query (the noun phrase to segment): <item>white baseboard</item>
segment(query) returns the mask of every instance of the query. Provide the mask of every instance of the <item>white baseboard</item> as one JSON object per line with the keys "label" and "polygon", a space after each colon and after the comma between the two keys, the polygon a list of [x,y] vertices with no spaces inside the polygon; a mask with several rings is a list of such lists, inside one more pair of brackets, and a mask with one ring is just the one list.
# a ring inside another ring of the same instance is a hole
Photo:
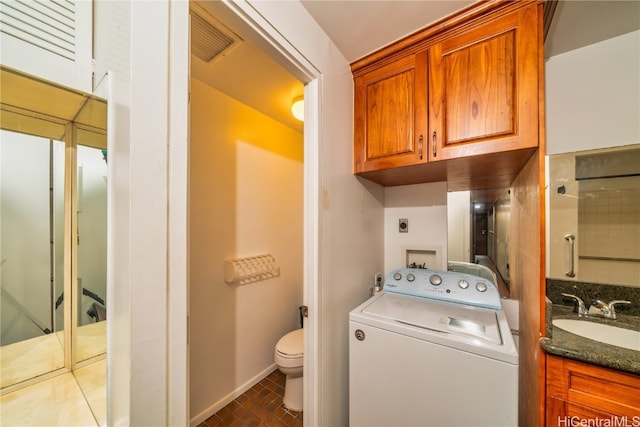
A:
{"label": "white baseboard", "polygon": [[216,402],[194,417],[190,421],[190,427],[196,427],[245,392],[265,378],[271,373],[277,369],[277,365],[274,363],[269,366],[261,372],[221,399]]}

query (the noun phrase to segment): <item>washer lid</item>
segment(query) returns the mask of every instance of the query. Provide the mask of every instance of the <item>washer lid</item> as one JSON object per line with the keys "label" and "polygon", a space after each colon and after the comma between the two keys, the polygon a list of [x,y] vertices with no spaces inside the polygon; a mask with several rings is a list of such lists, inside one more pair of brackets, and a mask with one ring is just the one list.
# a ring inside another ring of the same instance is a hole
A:
{"label": "washer lid", "polygon": [[440,332],[464,337],[468,337],[499,345],[503,343],[495,310],[471,306],[391,293],[385,293],[362,309],[362,313],[371,316],[379,317],[411,326],[436,332]]}
{"label": "washer lid", "polygon": [[277,343],[276,347],[276,351],[287,356],[295,356],[302,355],[304,351],[304,340],[303,329],[301,328],[288,333],[281,338]]}

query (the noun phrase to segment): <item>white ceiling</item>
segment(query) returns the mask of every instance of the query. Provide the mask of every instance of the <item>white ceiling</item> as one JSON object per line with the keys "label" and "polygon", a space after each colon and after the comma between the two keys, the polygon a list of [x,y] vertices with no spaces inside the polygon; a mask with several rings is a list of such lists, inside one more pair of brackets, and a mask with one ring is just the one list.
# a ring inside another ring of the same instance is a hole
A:
{"label": "white ceiling", "polygon": [[624,0],[620,1],[608,0],[603,1],[583,0],[563,0],[558,3],[548,35],[545,41],[545,58],[550,57],[640,29],[640,0]]}
{"label": "white ceiling", "polygon": [[[404,1],[352,0],[302,0],[302,4],[328,35],[350,63],[471,4],[469,0],[416,0]],[[208,65],[198,59],[192,59],[192,76],[267,115],[295,129],[302,131],[302,124],[291,117],[289,108],[291,100],[303,92],[303,85],[274,60],[247,40],[251,38],[241,26],[231,26],[227,19],[219,18],[246,41],[222,59]],[[549,57],[639,29],[640,25],[640,0],[609,1],[578,0],[560,0],[545,44],[545,56]],[[207,12],[215,16],[216,12],[207,6]]]}
{"label": "white ceiling", "polygon": [[303,5],[328,35],[347,60],[350,63],[427,26],[432,23],[461,9],[473,3],[473,0],[413,0],[409,1],[387,0],[342,0],[338,1],[328,0],[300,0]]}

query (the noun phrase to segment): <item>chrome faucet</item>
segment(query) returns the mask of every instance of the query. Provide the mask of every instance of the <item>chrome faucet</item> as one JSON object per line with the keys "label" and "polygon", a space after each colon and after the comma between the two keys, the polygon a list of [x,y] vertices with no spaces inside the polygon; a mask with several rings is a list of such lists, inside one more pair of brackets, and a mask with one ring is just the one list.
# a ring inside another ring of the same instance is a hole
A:
{"label": "chrome faucet", "polygon": [[615,305],[620,304],[631,304],[631,301],[621,300],[613,300],[607,303],[597,299],[592,301],[587,311],[586,307],[582,299],[575,295],[566,293],[562,293],[563,296],[574,299],[575,301],[574,310],[578,315],[579,317],[588,316],[595,316],[615,320],[616,318]]}
{"label": "chrome faucet", "polygon": [[616,320],[615,304],[630,304],[630,301],[620,300],[613,300],[607,304],[600,300],[593,300],[589,307],[588,314],[591,315],[603,317],[609,319]]}
{"label": "chrome faucet", "polygon": [[[606,303],[598,299],[592,300],[588,310],[588,314],[592,316],[597,316],[601,317],[610,318],[611,314],[609,307]],[[615,319],[615,313],[614,316]]]}
{"label": "chrome faucet", "polygon": [[609,319],[616,319],[615,305],[618,304],[631,304],[631,302],[626,300],[611,300],[607,305],[608,310],[605,313],[605,317]]}
{"label": "chrome faucet", "polygon": [[589,313],[588,312],[582,299],[575,295],[566,293],[562,293],[562,295],[569,298],[573,298],[575,301],[574,307],[574,311],[578,314],[579,317],[585,316]]}

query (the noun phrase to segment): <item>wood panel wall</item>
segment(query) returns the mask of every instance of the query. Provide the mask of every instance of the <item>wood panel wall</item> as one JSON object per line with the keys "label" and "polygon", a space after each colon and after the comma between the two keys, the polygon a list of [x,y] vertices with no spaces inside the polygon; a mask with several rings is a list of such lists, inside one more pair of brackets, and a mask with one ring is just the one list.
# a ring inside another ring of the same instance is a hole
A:
{"label": "wood panel wall", "polygon": [[[545,419],[545,356],[538,341],[545,331],[546,226],[545,203],[545,163],[546,145],[545,84],[544,51],[540,49],[538,57],[539,122],[538,149],[513,182],[511,198],[510,260],[513,271],[512,297],[520,302],[519,321],[520,332],[519,407],[519,426],[533,427],[538,426],[543,427]],[[543,45],[544,31],[543,14],[540,9],[538,25],[539,45]],[[541,3],[539,9],[544,7]]]}
{"label": "wood panel wall", "polygon": [[539,344],[542,323],[541,310],[543,303],[541,284],[544,277],[544,228],[543,223],[544,187],[540,185],[540,179],[543,179],[544,157],[538,149],[513,182],[511,198],[510,262],[512,271],[512,297],[520,302],[519,319],[520,334],[519,405],[519,426],[539,426],[542,420],[540,403],[545,394],[541,384],[541,376],[544,372],[544,357]]}

